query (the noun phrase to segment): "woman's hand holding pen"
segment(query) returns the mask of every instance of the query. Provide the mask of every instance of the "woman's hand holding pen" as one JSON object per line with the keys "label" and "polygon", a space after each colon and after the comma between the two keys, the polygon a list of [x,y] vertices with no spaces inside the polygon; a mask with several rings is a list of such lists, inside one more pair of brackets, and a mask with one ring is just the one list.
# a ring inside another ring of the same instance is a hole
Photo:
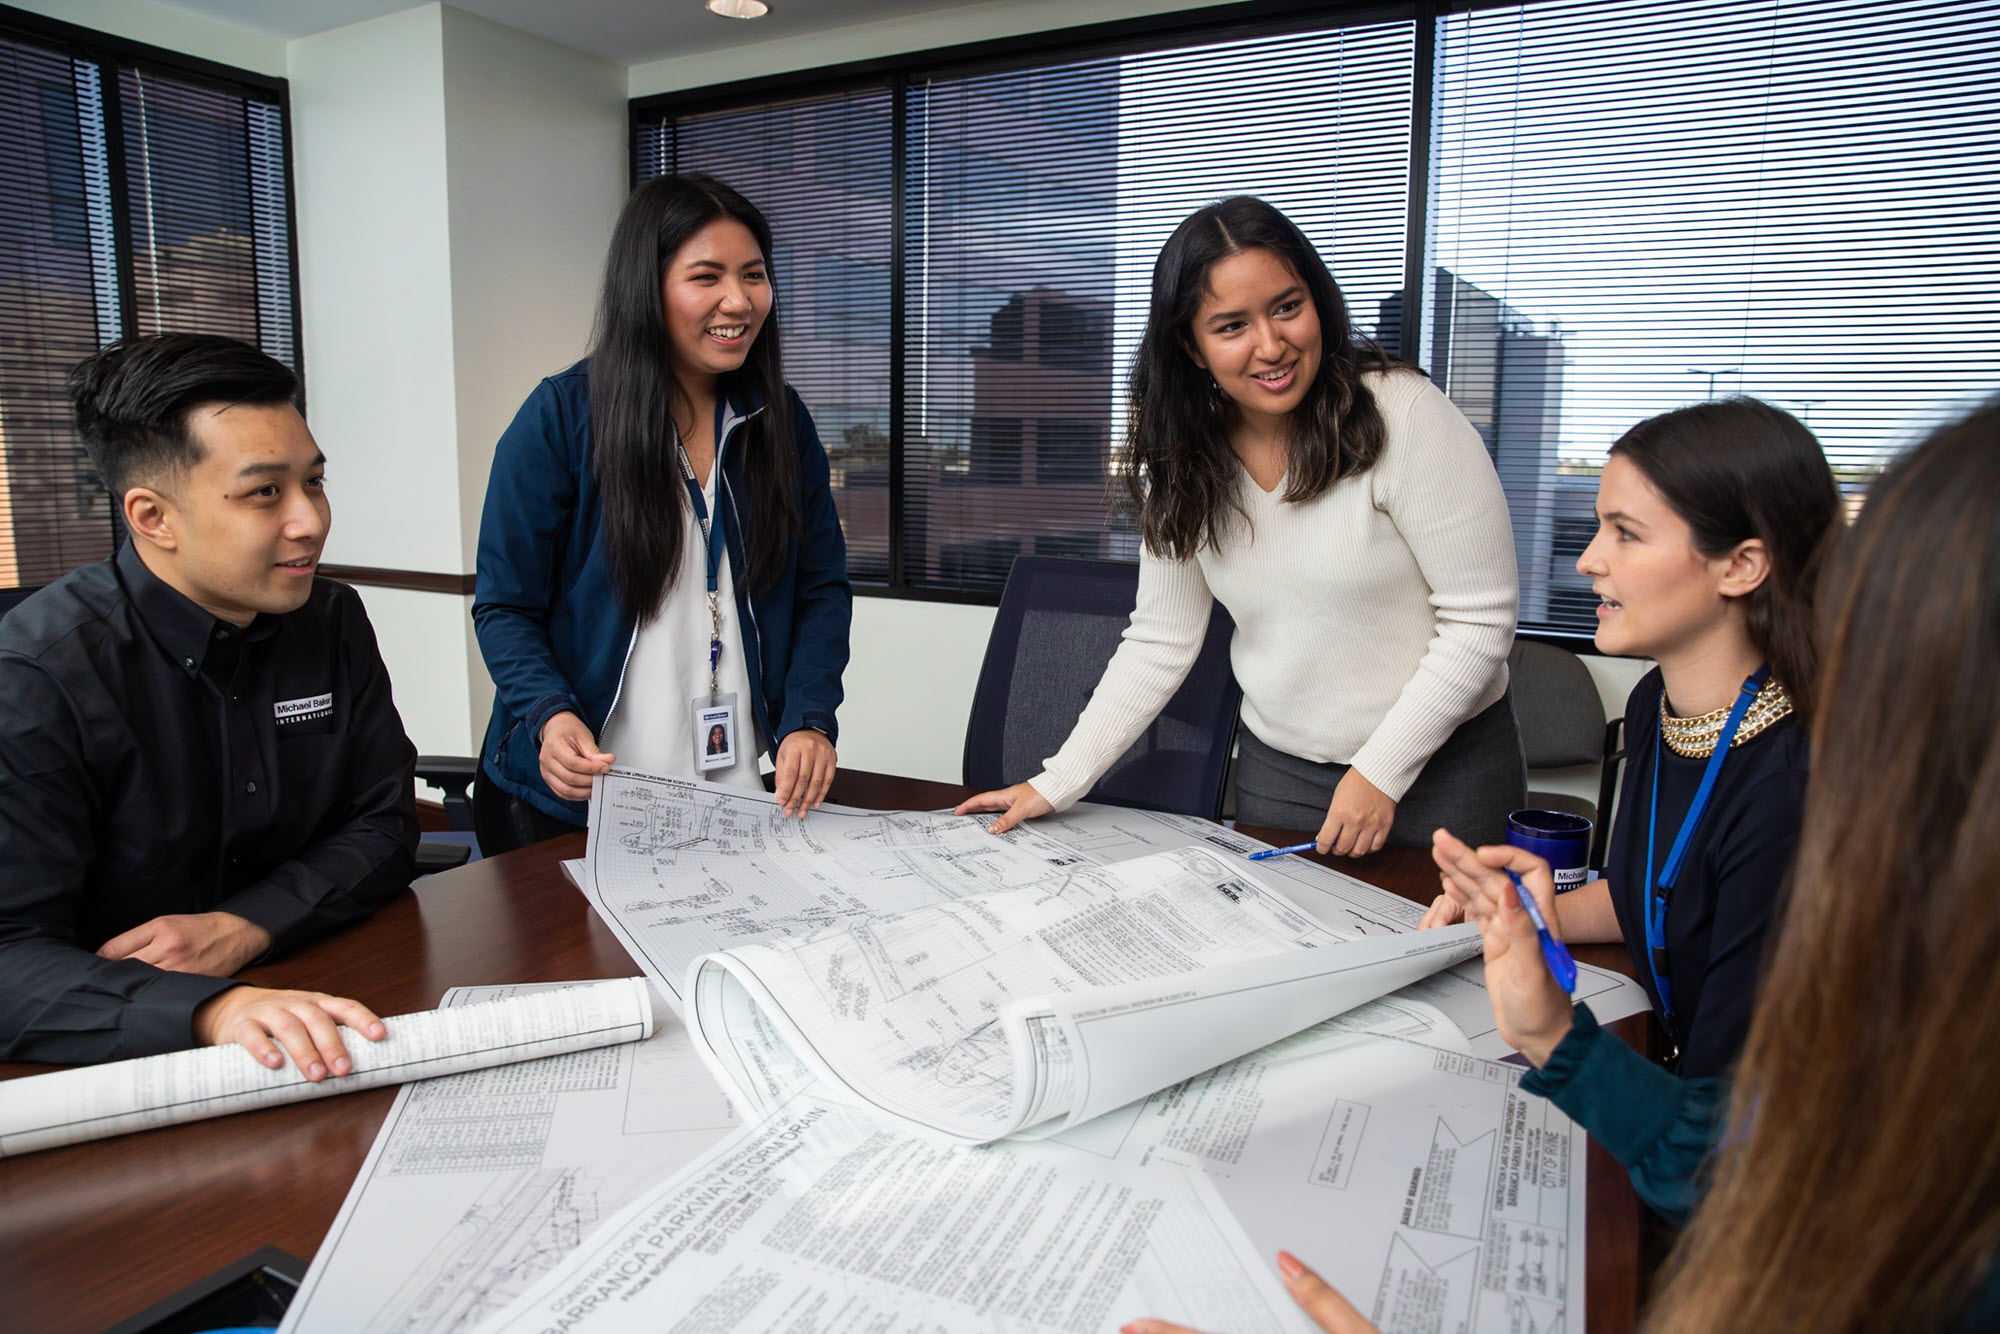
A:
{"label": "woman's hand holding pen", "polygon": [[1503,844],[1474,850],[1441,828],[1434,833],[1433,856],[1442,874],[1444,891],[1480,929],[1484,951],[1486,981],[1500,1035],[1539,1069],[1573,1025],[1573,1003],[1550,971],[1534,923],[1517,897],[1507,869],[1516,871],[1553,932],[1558,931],[1553,880],[1546,862],[1522,850]]}
{"label": "woman's hand holding pen", "polygon": [[954,814],[960,816],[982,812],[997,811],[1002,813],[987,827],[990,834],[1006,833],[1024,820],[1051,813],[1054,808],[1030,783],[1023,782],[1004,789],[982,793],[970,798],[955,808]]}

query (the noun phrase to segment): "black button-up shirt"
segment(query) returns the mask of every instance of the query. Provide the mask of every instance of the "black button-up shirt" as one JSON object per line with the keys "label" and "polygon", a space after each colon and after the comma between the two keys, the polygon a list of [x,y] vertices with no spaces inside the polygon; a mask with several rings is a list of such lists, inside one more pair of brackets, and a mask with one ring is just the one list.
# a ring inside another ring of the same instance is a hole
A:
{"label": "black button-up shirt", "polygon": [[112,937],[159,915],[227,910],[268,930],[275,954],[372,912],[409,884],[418,834],[413,783],[415,752],[402,727],[364,606],[354,590],[320,577],[300,609],[239,628],[216,619],[149,572],[129,542],[113,559],[77,570],[16,607],[0,624],[0,1058],[85,1063],[188,1047],[194,1009],[232,982],[95,957],[94,950]]}

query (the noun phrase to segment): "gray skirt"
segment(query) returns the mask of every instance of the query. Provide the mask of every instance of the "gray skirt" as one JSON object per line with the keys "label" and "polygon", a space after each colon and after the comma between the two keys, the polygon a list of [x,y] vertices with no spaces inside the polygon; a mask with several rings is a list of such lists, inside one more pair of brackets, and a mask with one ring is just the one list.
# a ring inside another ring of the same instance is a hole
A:
{"label": "gray skirt", "polygon": [[[1443,827],[1474,846],[1504,842],[1507,815],[1526,803],[1526,764],[1509,691],[1502,699],[1460,725],[1435,752],[1397,806],[1388,842],[1428,848],[1434,828]],[[1348,771],[1349,765],[1313,762],[1272,748],[1245,729],[1240,732],[1235,785],[1235,818],[1242,824],[1316,833],[1324,822],[1336,786]]]}

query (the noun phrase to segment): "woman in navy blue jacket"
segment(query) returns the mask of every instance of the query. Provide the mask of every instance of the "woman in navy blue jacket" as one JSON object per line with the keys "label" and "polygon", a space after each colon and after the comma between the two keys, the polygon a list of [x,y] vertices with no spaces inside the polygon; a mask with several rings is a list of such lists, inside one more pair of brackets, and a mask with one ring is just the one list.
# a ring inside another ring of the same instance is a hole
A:
{"label": "woman in navy blue jacket", "polygon": [[[798,816],[820,803],[832,779],[851,611],[844,546],[823,451],[809,412],[783,379],[767,223],[755,207],[719,180],[694,173],[651,181],[635,190],[613,231],[590,358],[539,384],[497,445],[479,536],[474,626],[497,692],[474,800],[480,843],[488,853],[557,835],[585,822],[591,778],[613,763],[762,791],[756,755],[773,755],[778,799]],[[718,755],[705,743],[718,723],[732,743]]]}

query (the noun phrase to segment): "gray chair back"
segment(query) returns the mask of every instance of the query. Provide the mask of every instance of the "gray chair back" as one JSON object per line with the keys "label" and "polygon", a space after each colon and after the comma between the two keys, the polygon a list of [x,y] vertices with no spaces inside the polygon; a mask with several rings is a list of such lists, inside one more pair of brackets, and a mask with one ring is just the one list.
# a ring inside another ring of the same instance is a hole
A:
{"label": "gray chair back", "polygon": [[[1030,779],[1067,738],[1119,644],[1137,599],[1136,563],[1022,555],[1013,564],[989,640],[967,727],[963,772],[966,785],[991,789]],[[1182,685],[1157,718],[1084,797],[1091,802],[1219,818],[1240,693],[1227,661],[1234,622],[1216,603],[1199,656]]]}
{"label": "gray chair back", "polygon": [[1513,702],[1529,769],[1549,769],[1599,763],[1604,757],[1606,717],[1600,695],[1588,670],[1573,652],[1551,644],[1518,640],[1509,655]]}

